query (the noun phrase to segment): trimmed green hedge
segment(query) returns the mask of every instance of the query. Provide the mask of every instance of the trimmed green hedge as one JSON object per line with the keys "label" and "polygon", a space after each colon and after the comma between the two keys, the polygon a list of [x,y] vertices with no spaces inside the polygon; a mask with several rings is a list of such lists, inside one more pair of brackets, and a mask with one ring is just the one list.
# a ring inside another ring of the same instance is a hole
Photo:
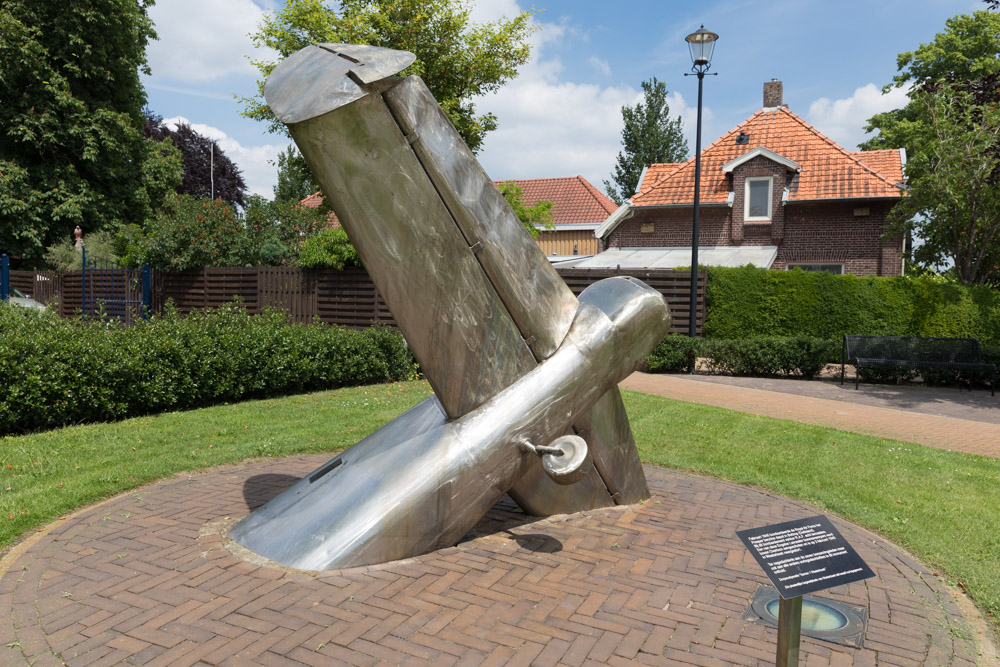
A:
{"label": "trimmed green hedge", "polygon": [[406,379],[414,373],[415,363],[400,334],[384,328],[356,331],[318,323],[303,326],[274,311],[260,316],[249,316],[238,304],[180,317],[174,311],[130,327],[111,322],[65,319],[12,306],[0,307],[0,436],[85,422],[115,420],[136,415],[294,392]]}
{"label": "trimmed green hedge", "polygon": [[740,376],[799,376],[810,378],[819,373],[828,363],[839,357],[840,346],[838,342],[802,336],[794,337],[761,337],[733,340],[711,339],[693,339],[682,336],[667,336],[653,351],[647,359],[647,368],[652,372],[686,372],[697,357],[702,357],[709,371]]}
{"label": "trimmed green hedge", "polygon": [[1000,292],[986,287],[968,287],[929,277],[906,277],[896,278],[844,276],[798,270],[774,271],[747,266],[741,268],[709,267],[706,297],[706,320],[704,333],[707,338],[738,339],[763,336],[805,336],[839,341],[845,334],[941,337],[973,337],[988,345],[1000,345]]}

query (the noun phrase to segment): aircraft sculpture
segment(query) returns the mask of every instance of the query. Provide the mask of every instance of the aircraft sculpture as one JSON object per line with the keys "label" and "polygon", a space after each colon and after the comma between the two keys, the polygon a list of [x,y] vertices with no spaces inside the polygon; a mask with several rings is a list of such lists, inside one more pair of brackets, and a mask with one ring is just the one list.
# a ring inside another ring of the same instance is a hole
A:
{"label": "aircraft sculpture", "polygon": [[650,496],[617,384],[633,371],[667,332],[670,316],[662,295],[634,278],[616,277],[596,282],[575,298],[469,150],[419,77],[395,77],[416,58],[407,52],[360,45],[322,44],[308,46],[278,64],[263,90],[269,107],[287,127],[394,317],[435,394],[345,451],[232,527],[230,538],[257,554],[295,568],[317,570],[360,566],[414,556],[457,543],[506,492],[528,514],[543,516],[637,502]]}

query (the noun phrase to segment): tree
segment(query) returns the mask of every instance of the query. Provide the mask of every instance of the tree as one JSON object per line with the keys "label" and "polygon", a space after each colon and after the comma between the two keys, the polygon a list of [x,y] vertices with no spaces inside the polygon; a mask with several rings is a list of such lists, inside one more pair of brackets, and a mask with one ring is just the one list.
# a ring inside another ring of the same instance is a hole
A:
{"label": "tree", "polygon": [[688,147],[682,133],[682,122],[680,116],[671,119],[665,84],[654,78],[642,82],[643,100],[631,107],[627,105],[622,107],[623,126],[622,135],[623,152],[619,152],[611,181],[604,179],[607,195],[620,206],[636,192],[643,167],[649,164],[681,162],[687,158]]}
{"label": "tree", "polygon": [[140,132],[145,95],[138,72],[148,73],[145,44],[156,35],[146,11],[152,0],[97,0],[63,3],[28,0],[5,0],[0,5],[0,247],[27,267],[40,261],[47,246],[78,223],[91,231],[145,220],[160,203],[154,195],[165,190],[161,184],[150,184],[148,178],[165,173],[160,169],[146,169],[146,162],[163,156],[145,143]]}
{"label": "tree", "polygon": [[536,239],[540,233],[536,226],[536,224],[551,229],[553,217],[551,210],[555,204],[550,201],[538,201],[530,208],[526,206],[523,200],[523,189],[513,181],[507,181],[499,183],[498,188],[519,219],[532,236]]}
{"label": "tree", "polygon": [[273,187],[274,200],[280,202],[298,202],[316,192],[320,189],[313,179],[307,164],[294,145],[289,145],[286,150],[279,153],[276,164],[278,168],[277,184]]}
{"label": "tree", "polygon": [[[936,35],[934,41],[919,46],[916,50],[899,54],[897,58],[898,73],[882,92],[909,85],[914,90],[936,82],[948,82],[972,94],[971,101],[978,105],[994,104],[1000,101],[1000,15],[987,11],[978,11],[970,15],[959,15],[946,20],[946,31]],[[905,148],[909,156],[918,152],[924,139],[932,131],[927,124],[926,105],[912,101],[904,107],[878,114],[869,119],[865,129],[867,133],[878,133],[860,145],[863,150],[890,148]]]}
{"label": "tree", "polygon": [[968,284],[998,283],[1000,276],[996,271],[997,220],[1000,213],[992,194],[1000,183],[1000,137],[993,126],[1000,101],[1000,15],[979,10],[971,15],[959,15],[946,20],[946,30],[911,52],[900,53],[897,59],[898,73],[884,90],[910,85],[906,107],[875,115],[869,121],[865,131],[878,133],[860,146],[864,149],[905,148],[907,156],[905,172],[909,186],[907,196],[893,209],[893,231],[918,235],[910,258],[920,268],[940,270],[953,261],[956,279]]}
{"label": "tree", "polygon": [[[469,23],[469,0],[341,0],[338,11],[324,5],[322,0],[288,0],[284,7],[266,15],[251,38],[255,46],[269,48],[286,57],[310,44],[323,42],[365,44],[409,51],[416,54],[417,60],[400,75],[420,75],[471,150],[478,151],[486,134],[497,127],[494,114],[477,115],[473,98],[497,90],[516,75],[519,67],[528,61],[530,54],[528,38],[534,29],[529,22],[532,12],[522,12],[514,17],[480,25]],[[258,96],[241,99],[245,116],[268,123],[271,132],[288,133],[265,104],[262,93],[265,80],[277,63],[269,60],[251,60],[263,76],[258,82]]]}
{"label": "tree", "polygon": [[183,270],[208,266],[237,266],[280,265],[294,263],[304,239],[314,234],[327,223],[323,213],[291,203],[271,202],[257,195],[248,196],[243,213],[220,199],[197,198],[190,195],[173,194],[157,215],[143,226],[129,225],[117,235],[115,250],[125,265],[137,266],[147,262],[154,268],[168,270]]}
{"label": "tree", "polygon": [[890,216],[894,232],[914,232],[923,242],[913,250],[913,259],[922,267],[941,271],[951,265],[958,280],[968,285],[1000,284],[1000,156],[995,148],[1000,142],[1000,107],[993,105],[982,107],[975,104],[974,95],[960,86],[944,84],[914,92],[910,103],[932,131],[923,134],[921,147],[906,164],[909,177],[907,195],[893,209]]}
{"label": "tree", "polygon": [[321,231],[308,239],[303,243],[299,257],[299,264],[306,268],[326,268],[340,271],[349,266],[362,266],[359,255],[345,232],[342,228],[330,228]]}
{"label": "tree", "polygon": [[181,183],[175,190],[179,193],[205,198],[217,197],[230,204],[244,206],[247,188],[239,168],[224,153],[216,141],[197,133],[188,123],[181,123],[174,129],[164,124],[162,118],[147,110],[144,114],[143,136],[158,142],[164,142],[169,139],[171,145],[179,150],[183,166],[183,175]]}

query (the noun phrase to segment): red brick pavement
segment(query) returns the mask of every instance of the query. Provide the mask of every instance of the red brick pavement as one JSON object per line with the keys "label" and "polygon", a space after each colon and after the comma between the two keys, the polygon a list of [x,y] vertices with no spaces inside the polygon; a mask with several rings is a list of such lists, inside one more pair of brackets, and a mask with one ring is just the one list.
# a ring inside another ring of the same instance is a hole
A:
{"label": "red brick pavement", "polygon": [[[225,665],[436,664],[582,665],[586,664],[773,665],[775,630],[740,619],[750,597],[767,580],[736,538],[735,530],[816,514],[811,506],[724,482],[647,467],[653,498],[640,505],[530,521],[502,502],[460,546],[400,562],[350,570],[308,573],[252,564],[234,555],[223,536],[225,525],[325,461],[313,456],[262,462],[168,480],[76,514],[31,545],[0,579],[0,664],[68,665]],[[877,578],[825,591],[828,597],[869,608],[870,620],[862,651],[803,637],[803,665],[974,665],[969,628],[945,588],[924,567],[865,530],[833,520],[877,574]]]}

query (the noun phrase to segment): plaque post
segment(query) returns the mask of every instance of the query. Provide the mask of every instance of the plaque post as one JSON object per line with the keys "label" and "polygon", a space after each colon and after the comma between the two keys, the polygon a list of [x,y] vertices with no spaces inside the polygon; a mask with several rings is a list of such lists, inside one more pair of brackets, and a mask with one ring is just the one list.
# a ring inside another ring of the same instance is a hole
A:
{"label": "plaque post", "polygon": [[778,631],[776,661],[776,667],[797,667],[799,660],[800,636],[803,596],[797,596],[788,599],[780,598],[778,620]]}

